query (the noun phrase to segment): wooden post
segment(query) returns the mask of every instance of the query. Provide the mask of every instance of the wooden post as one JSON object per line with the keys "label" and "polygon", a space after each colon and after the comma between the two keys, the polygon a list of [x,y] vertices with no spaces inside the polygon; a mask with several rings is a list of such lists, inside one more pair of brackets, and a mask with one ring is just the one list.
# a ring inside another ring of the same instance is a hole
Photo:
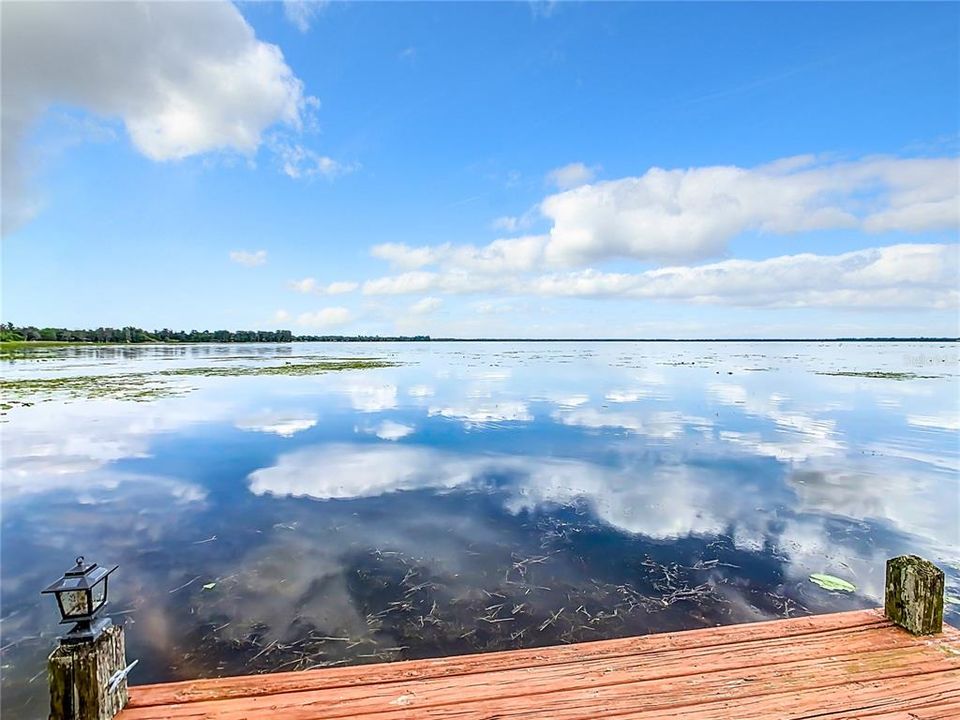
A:
{"label": "wooden post", "polygon": [[112,691],[109,687],[111,678],[125,667],[125,647],[123,627],[109,625],[98,639],[93,642],[61,645],[48,657],[48,676],[50,691],[50,720],[112,720],[127,703],[127,680],[123,677]]}
{"label": "wooden post", "polygon": [[886,567],[885,598],[885,616],[914,635],[925,635],[941,633],[943,624],[944,588],[944,572],[930,562],[914,555],[905,555],[888,560]]}

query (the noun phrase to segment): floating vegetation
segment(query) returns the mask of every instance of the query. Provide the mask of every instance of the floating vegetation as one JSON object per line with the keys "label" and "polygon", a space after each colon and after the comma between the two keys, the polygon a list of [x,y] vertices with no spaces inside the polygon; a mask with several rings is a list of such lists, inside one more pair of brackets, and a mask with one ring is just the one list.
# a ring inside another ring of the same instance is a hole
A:
{"label": "floating vegetation", "polygon": [[230,367],[229,366],[199,367],[160,371],[156,375],[179,376],[195,376],[220,377],[274,375],[290,375],[295,376],[314,375],[328,372],[357,369],[367,369],[391,367],[396,366],[400,363],[378,359],[338,358],[331,358],[307,363],[287,363],[283,365]]}
{"label": "floating vegetation", "polygon": [[843,579],[827,574],[816,573],[809,576],[810,581],[824,589],[831,591],[852,592],[856,591],[856,586]]}
{"label": "floating vegetation", "polygon": [[0,403],[0,416],[5,415],[8,411],[13,409],[16,407],[29,407],[33,405],[33,403],[29,402],[13,400],[5,400]]}
{"label": "floating vegetation", "polygon": [[860,377],[878,379],[906,380],[917,379],[935,379],[942,376],[930,375],[919,375],[914,373],[908,372],[870,371],[819,371],[814,374],[827,376]]}
{"label": "floating vegetation", "polygon": [[2,411],[10,410],[15,405],[29,405],[10,398],[16,397],[34,400],[69,399],[95,399],[99,398],[146,402],[165,397],[174,397],[191,392],[195,388],[170,380],[174,378],[187,378],[196,376],[221,377],[274,376],[278,375],[307,376],[339,371],[391,367],[399,363],[375,358],[327,358],[310,362],[263,366],[230,366],[194,367],[139,373],[90,375],[48,378],[0,379],[0,391],[5,399]]}
{"label": "floating vegetation", "polygon": [[43,401],[57,398],[76,399],[92,399],[103,398],[143,402],[150,401],[163,397],[176,396],[189,392],[191,388],[178,387],[163,379],[154,377],[150,372],[118,375],[95,375],[49,378],[7,379],[0,380],[0,391],[6,399],[5,403],[13,403],[9,397],[27,397],[35,401]]}

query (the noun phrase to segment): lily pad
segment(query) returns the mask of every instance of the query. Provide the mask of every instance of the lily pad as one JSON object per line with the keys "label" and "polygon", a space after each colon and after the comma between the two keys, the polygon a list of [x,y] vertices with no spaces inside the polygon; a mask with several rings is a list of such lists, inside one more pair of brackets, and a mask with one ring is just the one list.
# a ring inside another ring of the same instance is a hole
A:
{"label": "lily pad", "polygon": [[202,590],[211,590],[215,588],[216,586],[216,582],[209,582],[211,583],[207,583],[202,586]]}
{"label": "lily pad", "polygon": [[856,590],[856,586],[843,579],[827,574],[816,573],[810,575],[809,580],[824,589],[832,591],[853,592]]}

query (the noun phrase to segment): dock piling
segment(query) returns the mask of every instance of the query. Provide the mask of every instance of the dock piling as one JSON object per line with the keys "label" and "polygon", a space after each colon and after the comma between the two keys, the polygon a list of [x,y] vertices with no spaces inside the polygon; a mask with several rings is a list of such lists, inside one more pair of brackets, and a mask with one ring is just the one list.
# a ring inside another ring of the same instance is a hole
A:
{"label": "dock piling", "polygon": [[944,572],[930,562],[914,555],[905,555],[888,560],[886,566],[885,599],[884,611],[887,618],[914,635],[928,635],[941,633],[943,625],[944,587]]}
{"label": "dock piling", "polygon": [[111,625],[93,642],[59,645],[48,658],[48,676],[50,692],[50,720],[112,720],[124,707],[128,699],[126,675],[117,675],[125,669],[125,647],[123,627]]}

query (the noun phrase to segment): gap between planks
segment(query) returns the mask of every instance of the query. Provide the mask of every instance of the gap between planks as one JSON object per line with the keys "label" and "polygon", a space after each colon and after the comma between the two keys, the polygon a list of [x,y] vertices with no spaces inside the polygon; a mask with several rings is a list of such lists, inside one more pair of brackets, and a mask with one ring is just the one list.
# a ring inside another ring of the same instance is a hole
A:
{"label": "gap between planks", "polygon": [[[197,718],[202,717],[237,718],[270,712],[285,718],[322,718],[375,716],[383,720],[395,718],[462,718],[488,717],[489,710],[502,717],[539,717],[573,718],[579,710],[587,717],[630,715],[656,707],[658,712],[695,703],[752,701],[761,696],[781,694],[792,686],[802,685],[801,694],[845,684],[895,681],[916,687],[916,674],[936,675],[950,671],[946,688],[955,691],[960,687],[960,659],[932,648],[934,644],[957,640],[957,631],[923,642],[891,627],[879,626],[857,637],[868,646],[861,649],[839,637],[809,637],[818,633],[802,634],[794,649],[786,648],[786,659],[764,658],[762,641],[757,653],[751,652],[756,642],[745,642],[726,650],[701,646],[699,654],[731,656],[726,665],[686,668],[681,674],[670,675],[669,664],[655,654],[637,667],[629,656],[613,663],[607,658],[576,664],[575,672],[569,672],[569,663],[538,668],[512,668],[477,674],[468,684],[459,676],[398,680],[390,683],[304,690],[267,696],[257,696],[126,710],[121,720],[167,717]],[[683,664],[684,648],[672,648],[674,668]],[[763,665],[744,673],[744,654]],[[536,710],[524,708],[521,699],[538,699]],[[822,659],[808,656],[815,646]],[[533,682],[535,690],[516,691]],[[839,642],[839,652],[829,652]]]}
{"label": "gap between planks", "polygon": [[497,672],[505,670],[579,664],[591,659],[612,659],[749,643],[755,645],[795,641],[810,635],[839,635],[893,627],[878,610],[862,610],[833,614],[744,624],[588,642],[578,644],[427,659],[294,672],[183,681],[130,688],[129,708],[338,688]]}

